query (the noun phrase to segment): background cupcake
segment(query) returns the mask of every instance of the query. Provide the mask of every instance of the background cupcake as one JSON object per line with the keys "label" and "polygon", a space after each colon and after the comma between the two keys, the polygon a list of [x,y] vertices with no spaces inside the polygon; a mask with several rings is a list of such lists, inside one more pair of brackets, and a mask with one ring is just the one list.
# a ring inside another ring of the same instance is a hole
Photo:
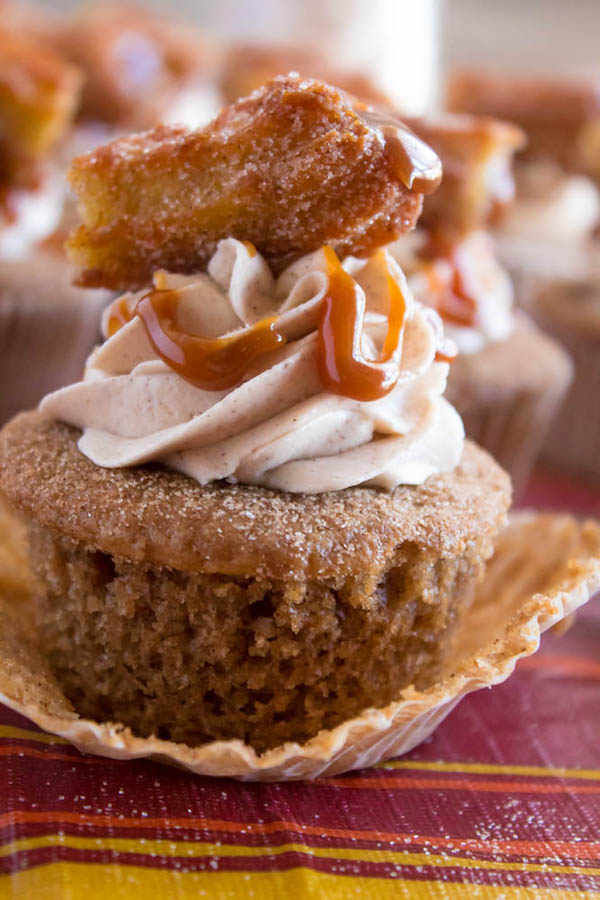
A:
{"label": "background cupcake", "polygon": [[532,294],[545,278],[569,276],[575,278],[587,277],[590,254],[600,253],[595,233],[600,221],[600,178],[598,144],[600,125],[600,91],[597,76],[577,78],[533,77],[477,71],[455,74],[449,82],[448,104],[454,111],[496,116],[518,124],[527,135],[527,145],[518,152],[515,166],[516,186],[516,201],[503,220],[497,236],[499,254],[515,278],[517,303],[527,308]]}
{"label": "background cupcake", "polygon": [[63,214],[66,185],[55,158],[56,147],[69,130],[78,102],[81,80],[79,71],[42,45],[3,28],[0,32],[0,152],[2,156],[2,183],[0,187],[0,404],[0,422],[17,411],[35,405],[43,394],[76,378],[81,371],[86,356],[98,337],[98,317],[109,296],[105,291],[83,292],[71,286],[71,271],[59,242],[56,248],[48,238],[55,233]]}
{"label": "background cupcake", "polygon": [[583,279],[557,279],[546,284],[532,297],[532,311],[541,326],[563,344],[573,359],[575,370],[574,380],[547,436],[542,455],[544,460],[561,469],[574,472],[585,478],[600,480],[600,328],[600,267],[594,275]]}
{"label": "background cupcake", "polygon": [[440,154],[445,176],[438,191],[426,200],[417,233],[400,240],[392,250],[408,275],[412,290],[421,301],[434,307],[444,320],[446,333],[455,343],[460,353],[452,363],[447,394],[463,418],[467,434],[492,453],[509,472],[517,489],[522,486],[537,456],[549,426],[571,379],[571,362],[558,344],[535,327],[531,319],[514,311],[512,279],[496,257],[493,241],[486,229],[489,224],[500,221],[512,202],[513,188],[511,161],[514,153],[523,143],[522,133],[513,126],[493,119],[445,115],[435,118],[409,120],[412,128]]}

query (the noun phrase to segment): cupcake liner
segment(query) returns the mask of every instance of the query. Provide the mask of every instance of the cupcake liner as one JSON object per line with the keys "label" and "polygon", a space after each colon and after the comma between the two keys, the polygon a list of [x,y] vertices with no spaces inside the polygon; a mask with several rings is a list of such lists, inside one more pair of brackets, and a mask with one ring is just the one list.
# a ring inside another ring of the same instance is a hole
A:
{"label": "cupcake liner", "polygon": [[552,466],[572,471],[586,478],[600,481],[600,334],[594,335],[583,333],[565,334],[561,336],[562,343],[574,362],[575,378],[550,428],[542,450],[541,458]]}
{"label": "cupcake liner", "polygon": [[502,344],[490,345],[478,354],[458,359],[450,373],[447,395],[462,417],[467,436],[488,451],[511,476],[515,493],[519,493],[538,457],[551,424],[563,400],[572,378],[572,363],[560,346],[529,324],[521,322],[512,336]]}
{"label": "cupcake liner", "polygon": [[541,633],[574,613],[600,586],[600,522],[579,523],[569,516],[516,514],[500,537],[474,605],[457,632],[440,681],[423,691],[406,688],[395,702],[382,709],[370,709],[330,731],[324,731],[303,745],[288,743],[259,755],[239,740],[219,741],[193,748],[156,738],[140,738],[118,723],[103,724],[80,718],[66,699],[36,646],[24,603],[12,603],[10,590],[0,590],[0,700],[44,729],[65,738],[85,752],[121,759],[148,758],[176,765],[202,775],[266,781],[310,779],[370,766],[384,759],[405,753],[427,738],[465,694],[504,681],[513,671],[518,660],[537,651]]}
{"label": "cupcake liner", "polygon": [[65,261],[50,254],[37,253],[30,261],[0,262],[0,424],[20,410],[34,407],[45,394],[80,378],[87,356],[100,336],[100,315],[111,296],[105,291],[84,291],[71,287],[68,267]]}

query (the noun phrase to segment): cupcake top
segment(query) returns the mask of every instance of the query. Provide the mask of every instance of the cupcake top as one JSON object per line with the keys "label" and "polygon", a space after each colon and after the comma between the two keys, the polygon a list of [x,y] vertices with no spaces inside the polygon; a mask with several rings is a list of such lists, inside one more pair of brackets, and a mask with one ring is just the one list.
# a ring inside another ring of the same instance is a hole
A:
{"label": "cupcake top", "polygon": [[[598,150],[600,138],[600,82],[596,76],[574,79],[546,77],[526,77],[478,71],[456,73],[450,81],[448,98],[451,108],[464,112],[498,116],[518,123],[527,136],[527,143],[518,156],[516,168],[517,182],[517,202],[503,224],[502,230],[508,240],[549,242],[555,245],[580,243],[589,240],[600,222],[600,166]],[[507,242],[512,261],[513,245]]]}
{"label": "cupcake top", "polygon": [[384,249],[364,260],[348,257],[342,265],[332,248],[323,248],[298,260],[275,278],[264,260],[248,242],[221,240],[204,273],[187,277],[160,272],[155,275],[153,291],[127,295],[114,302],[104,316],[105,343],[90,356],[83,381],[50,395],[41,403],[41,412],[84,429],[78,448],[99,466],[120,467],[158,461],[203,483],[225,479],[297,493],[318,493],[360,485],[391,489],[400,484],[419,484],[432,474],[453,470],[462,454],[464,432],[459,416],[443,397],[452,349],[445,344],[438,315],[416,303],[397,264]]}
{"label": "cupcake top", "polygon": [[[92,277],[113,285],[117,263],[119,280],[136,285],[142,276],[142,233],[150,207],[135,207],[111,187],[117,180],[132,191],[135,179],[158,175],[172,180],[179,205],[174,213],[168,194],[153,192],[154,223],[179,212],[164,242],[155,241],[150,259],[167,263],[142,290],[115,300],[104,319],[105,342],[88,360],[84,380],[44,399],[42,413],[83,428],[79,449],[99,466],[116,468],[157,461],[204,484],[225,479],[296,493],[322,493],[360,485],[392,489],[400,484],[419,484],[434,474],[453,470],[462,455],[464,432],[460,417],[442,396],[455,348],[444,339],[440,317],[414,300],[400,267],[374,239],[373,203],[384,234],[407,230],[422,193],[439,183],[439,159],[401,123],[367,110],[326,85],[290,77],[273,81],[250,98],[224,111],[204,132],[160,131],[111,144],[74,163],[74,182],[83,198],[87,224],[75,237],[85,266],[111,227],[93,228],[99,216],[115,220],[114,240],[125,223],[131,226],[122,247],[104,247],[102,264]],[[234,172],[240,151],[261,163],[259,185],[247,162],[221,196],[214,196],[214,181],[229,154]],[[297,193],[296,169],[312,160],[321,175],[348,173],[349,180],[303,178],[305,193]],[[208,154],[215,166],[183,191],[182,184]],[[282,229],[258,228],[270,211],[282,222]],[[213,230],[245,233],[245,238],[206,239]],[[231,197],[234,187],[246,191],[244,207]],[[274,160],[274,140],[289,154]],[[263,254],[247,238],[258,232]],[[208,223],[204,231],[189,227],[199,218]],[[365,188],[378,185],[383,191],[374,196]],[[368,209],[356,202],[368,194]],[[365,250],[359,259],[347,250]],[[203,265],[210,243],[216,247]],[[139,260],[131,272],[125,263]],[[294,260],[281,270],[285,257]]]}
{"label": "cupcake top", "polygon": [[472,231],[455,243],[438,242],[424,229],[419,230],[390,246],[389,250],[407,275],[412,292],[419,301],[435,309],[443,321],[445,334],[454,342],[461,354],[475,354],[490,344],[507,340],[515,331],[514,290],[510,276],[497,259],[492,238],[484,231]]}

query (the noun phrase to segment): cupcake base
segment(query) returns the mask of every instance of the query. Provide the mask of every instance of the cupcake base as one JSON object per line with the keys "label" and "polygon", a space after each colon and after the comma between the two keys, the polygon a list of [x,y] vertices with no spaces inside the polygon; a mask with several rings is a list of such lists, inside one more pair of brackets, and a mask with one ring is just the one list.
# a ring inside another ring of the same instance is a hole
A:
{"label": "cupcake base", "polygon": [[522,488],[538,455],[552,421],[572,380],[572,365],[568,356],[554,340],[545,336],[523,316],[518,321],[516,330],[507,341],[490,344],[477,354],[459,356],[451,366],[446,396],[463,417],[467,436],[487,450],[510,475],[516,493]]}
{"label": "cupcake base", "polygon": [[304,741],[369,707],[385,705],[408,683],[425,684],[436,680],[455,623],[465,615],[511,501],[508,478],[486,453],[467,442],[461,462],[453,472],[429,478],[425,484],[386,492],[361,487],[318,495],[294,495],[245,485],[211,484],[205,486],[156,466],[118,470],[100,469],[78,452],[77,431],[33,413],[17,417],[0,434],[0,486],[21,511],[31,532],[33,569],[39,586],[35,606],[37,629],[53,673],[79,713],[101,720],[120,719],[140,735],[154,734],[195,745],[214,739],[241,738],[260,752],[288,740]]}
{"label": "cupcake base", "polygon": [[44,395],[80,378],[87,356],[100,337],[100,317],[111,296],[107,291],[84,291],[71,285],[71,270],[63,256],[55,252],[38,250],[25,260],[0,261],[0,414],[0,425],[21,410],[36,406]]}
{"label": "cupcake base", "polygon": [[407,752],[427,738],[467,693],[504,681],[513,671],[517,661],[538,649],[540,634],[573,613],[600,587],[600,525],[591,522],[581,525],[569,516],[519,514],[503,532],[470,611],[459,628],[438,680],[425,689],[406,688],[386,707],[368,710],[303,744],[289,743],[258,755],[252,747],[239,740],[216,741],[194,748],[157,738],[138,738],[120,722],[103,723],[79,717],[63,692],[39,648],[38,636],[27,614],[27,604],[12,602],[10,593],[0,589],[0,700],[44,729],[74,743],[81,751],[119,759],[149,758],[183,767],[197,774],[260,781],[304,780],[372,765]]}
{"label": "cupcake base", "polygon": [[436,679],[456,622],[466,614],[492,548],[489,534],[471,541],[463,553],[445,560],[411,545],[400,548],[394,565],[381,574],[306,580],[259,579],[184,572],[155,566],[141,566],[90,549],[31,525],[32,568],[47,590],[38,597],[35,613],[39,633],[44,635],[44,653],[63,690],[81,715],[101,721],[118,719],[142,736],[155,735],[194,746],[215,739],[239,738],[259,751],[292,740],[300,742],[355,715],[368,706],[388,704],[407,683],[427,684]]}

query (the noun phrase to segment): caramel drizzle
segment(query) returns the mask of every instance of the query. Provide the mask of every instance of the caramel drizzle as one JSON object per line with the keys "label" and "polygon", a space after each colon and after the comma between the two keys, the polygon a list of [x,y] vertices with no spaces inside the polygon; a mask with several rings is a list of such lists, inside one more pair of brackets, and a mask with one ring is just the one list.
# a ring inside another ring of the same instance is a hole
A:
{"label": "caramel drizzle", "polygon": [[[477,299],[468,289],[464,262],[455,248],[438,236],[431,235],[428,243],[420,253],[426,260],[423,265],[428,282],[429,291],[436,300],[435,305],[437,311],[444,321],[463,327],[474,327],[477,308]],[[438,275],[435,263],[435,259],[441,259],[446,261],[450,264],[452,272],[450,284],[446,284]]]}
{"label": "caramel drizzle", "polygon": [[207,391],[223,391],[238,385],[243,379],[250,365],[257,357],[273,351],[287,342],[287,338],[276,330],[277,317],[263,319],[252,327],[226,337],[211,339],[189,334],[181,329],[176,321],[180,292],[154,290],[142,297],[136,306],[136,314],[141,318],[153,348],[162,360],[183,378],[197,387]]}
{"label": "caramel drizzle", "polygon": [[324,387],[330,392],[361,401],[371,401],[379,399],[388,394],[394,388],[399,376],[401,346],[406,314],[406,302],[400,289],[388,269],[387,282],[390,301],[387,334],[380,356],[376,361],[365,360],[362,354],[361,345],[364,326],[365,300],[355,289],[354,279],[343,268],[335,252],[327,246],[325,252],[328,265],[328,289],[324,299],[324,309],[318,333],[318,363],[320,377]]}
{"label": "caramel drizzle", "polygon": [[410,190],[427,195],[435,191],[442,180],[442,164],[434,150],[404,123],[387,112],[361,108],[360,114],[369,127],[378,132],[387,148],[393,169],[404,185]]}
{"label": "caramel drizzle", "polygon": [[[361,401],[373,401],[387,395],[395,386],[399,377],[402,339],[406,316],[406,302],[401,290],[388,268],[387,283],[390,302],[386,337],[379,358],[373,361],[363,358],[361,346],[364,327],[365,299],[356,289],[354,279],[343,268],[334,250],[326,246],[324,250],[328,268],[328,288],[323,300],[323,311],[318,331],[318,368],[323,387],[333,393]],[[277,330],[278,317],[267,318],[250,327],[228,336],[212,339],[187,333],[177,324],[178,290],[155,290],[143,296],[132,310],[125,299],[113,303],[107,327],[109,338],[137,315],[141,319],[154,350],[165,363],[187,381],[206,391],[221,391],[235,387],[242,381],[254,360],[283,346],[288,338]]]}

